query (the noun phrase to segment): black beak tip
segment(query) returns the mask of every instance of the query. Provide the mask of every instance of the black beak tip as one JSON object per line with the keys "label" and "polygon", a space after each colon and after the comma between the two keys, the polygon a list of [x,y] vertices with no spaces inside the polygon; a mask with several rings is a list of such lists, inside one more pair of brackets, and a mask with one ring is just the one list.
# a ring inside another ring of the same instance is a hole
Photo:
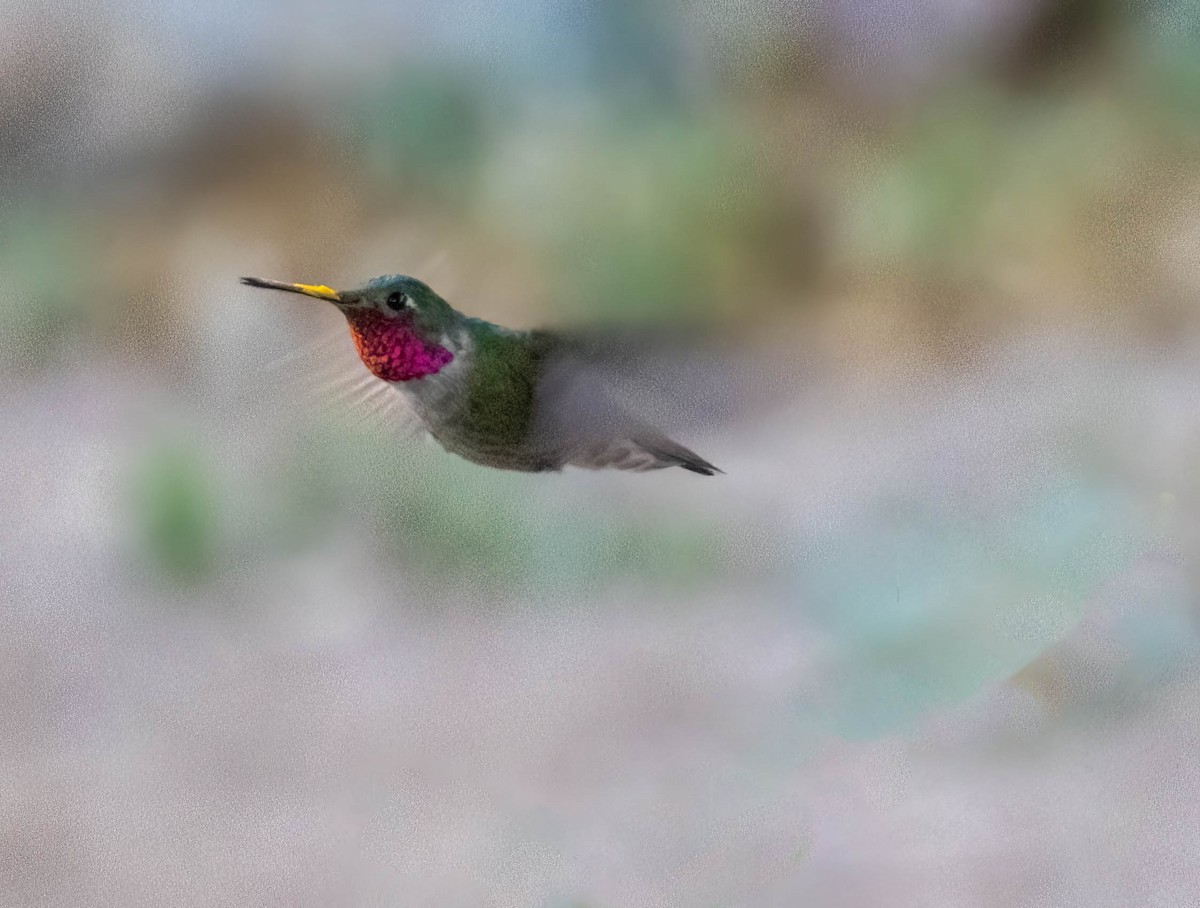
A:
{"label": "black beak tip", "polygon": [[251,277],[242,277],[239,279],[241,284],[254,287],[265,287],[268,285],[262,279]]}

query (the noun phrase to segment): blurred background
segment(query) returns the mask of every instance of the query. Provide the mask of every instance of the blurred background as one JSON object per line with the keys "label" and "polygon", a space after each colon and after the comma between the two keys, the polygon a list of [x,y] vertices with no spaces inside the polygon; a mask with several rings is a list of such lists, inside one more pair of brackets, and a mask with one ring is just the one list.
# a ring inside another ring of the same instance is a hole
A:
{"label": "blurred background", "polygon": [[[1192,0],[747,0],[727,2],[263,2],[123,0],[84,8],[29,0],[0,7],[0,905],[190,904],[619,906],[1180,905],[1200,901],[1194,857],[1200,834],[1200,639],[1197,635],[1200,458],[1200,4]],[[464,311],[510,325],[696,322],[732,342],[766,394],[718,421],[671,427],[728,473],[507,475],[466,464],[339,399],[328,379],[354,361],[334,310],[238,286],[242,273],[345,287],[395,272],[417,274]]]}

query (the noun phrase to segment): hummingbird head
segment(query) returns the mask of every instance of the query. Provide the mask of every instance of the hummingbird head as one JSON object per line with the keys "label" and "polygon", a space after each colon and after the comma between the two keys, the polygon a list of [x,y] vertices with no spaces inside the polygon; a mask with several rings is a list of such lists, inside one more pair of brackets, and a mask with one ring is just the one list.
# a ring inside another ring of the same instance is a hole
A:
{"label": "hummingbird head", "polygon": [[437,373],[454,358],[451,330],[458,316],[451,306],[423,282],[409,276],[395,275],[376,278],[360,289],[339,292],[323,285],[296,284],[246,277],[241,279],[242,284],[302,294],[331,302],[343,313],[349,323],[351,335],[361,359],[370,371],[381,379],[392,382],[418,379]]}

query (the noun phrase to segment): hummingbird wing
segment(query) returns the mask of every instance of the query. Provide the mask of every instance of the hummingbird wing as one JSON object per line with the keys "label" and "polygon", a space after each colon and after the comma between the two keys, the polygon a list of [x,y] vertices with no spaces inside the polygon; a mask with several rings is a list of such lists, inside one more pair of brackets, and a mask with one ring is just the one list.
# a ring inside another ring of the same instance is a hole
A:
{"label": "hummingbird wing", "polygon": [[345,422],[356,428],[377,429],[416,437],[423,433],[423,424],[408,398],[393,385],[380,379],[364,368],[352,346],[346,342],[346,329],[340,328],[265,365],[262,371],[274,381],[286,380],[283,388],[305,412],[315,405],[335,420]]}
{"label": "hummingbird wing", "polygon": [[721,342],[696,328],[595,328],[556,333],[556,364],[571,374],[587,374],[590,383],[599,383],[619,406],[653,424],[696,428],[718,426],[740,411],[749,386],[745,357],[739,356],[731,344]]}
{"label": "hummingbird wing", "polygon": [[667,436],[639,414],[635,400],[621,391],[602,358],[569,342],[552,343],[543,357],[535,397],[531,433],[533,444],[551,463],[593,469],[610,468],[641,471],[677,466],[706,476],[721,472],[716,466]]}
{"label": "hummingbird wing", "polygon": [[569,368],[592,376],[621,408],[667,434],[728,432],[735,426],[759,421],[769,413],[793,405],[797,396],[820,375],[821,359],[813,343],[801,348],[793,340],[784,345],[770,337],[752,337],[734,327],[716,328],[695,323],[676,326],[629,328],[602,327],[554,332],[559,359],[569,363]]}

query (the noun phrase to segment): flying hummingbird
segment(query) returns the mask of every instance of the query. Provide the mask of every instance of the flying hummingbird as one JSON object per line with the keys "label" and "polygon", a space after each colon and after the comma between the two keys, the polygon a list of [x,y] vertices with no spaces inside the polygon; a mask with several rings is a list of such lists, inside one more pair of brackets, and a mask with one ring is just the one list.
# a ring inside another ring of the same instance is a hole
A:
{"label": "flying hummingbird", "polygon": [[557,471],[568,465],[591,469],[610,468],[641,471],[678,467],[707,476],[723,471],[626,411],[596,370],[589,369],[579,343],[565,334],[546,330],[514,330],[461,314],[420,279],[400,275],[379,277],[360,289],[338,292],[328,287],[244,277],[242,284],[302,294],[332,302],[347,319],[352,340],[363,363],[375,376],[404,395],[426,430],[448,451],[483,466],[528,472]]}

